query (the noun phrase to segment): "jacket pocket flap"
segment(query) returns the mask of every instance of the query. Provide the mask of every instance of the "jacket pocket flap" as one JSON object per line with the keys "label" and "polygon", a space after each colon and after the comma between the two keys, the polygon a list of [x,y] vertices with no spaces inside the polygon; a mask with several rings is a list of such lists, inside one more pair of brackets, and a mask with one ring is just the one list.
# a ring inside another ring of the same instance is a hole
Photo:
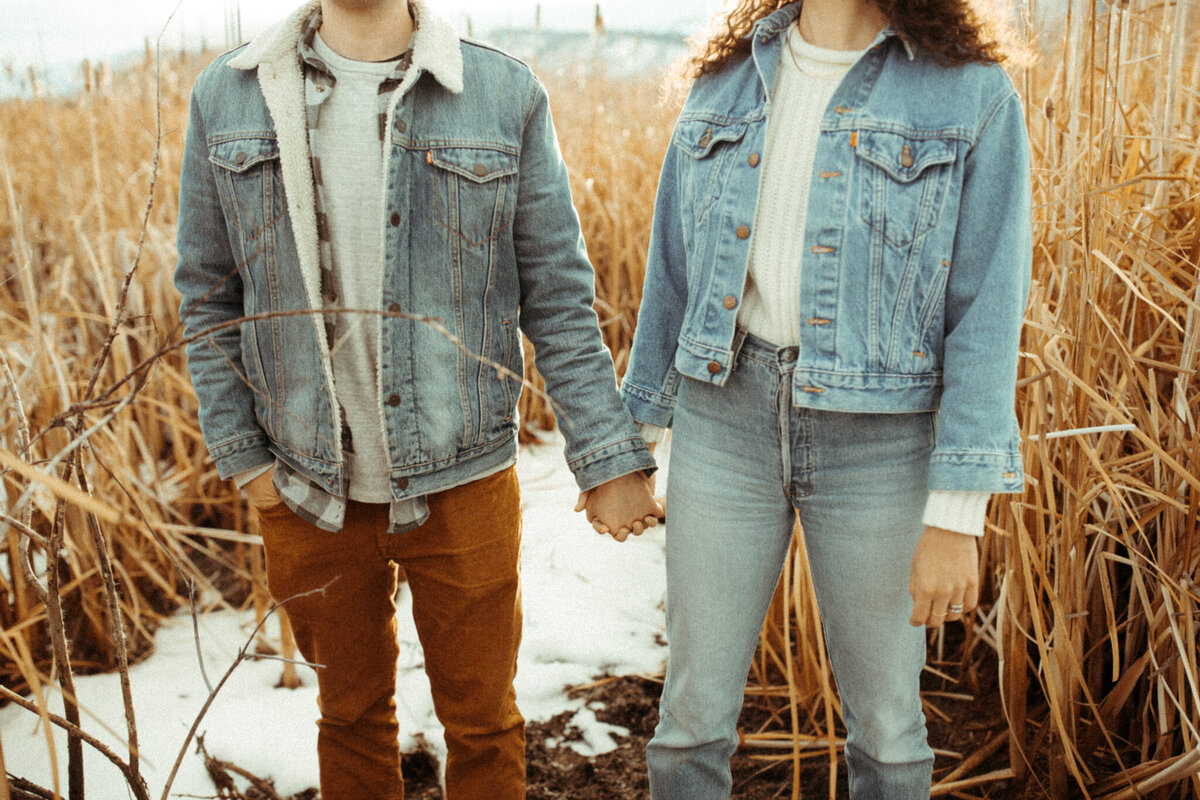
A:
{"label": "jacket pocket flap", "polygon": [[477,183],[483,183],[502,177],[516,174],[518,170],[517,156],[506,152],[488,148],[460,147],[442,147],[428,151],[428,160],[431,164],[459,175]]}
{"label": "jacket pocket flap", "polygon": [[855,151],[859,157],[887,172],[894,180],[904,183],[913,181],[926,169],[934,165],[952,163],[955,159],[955,149],[952,142],[941,139],[918,139],[890,132],[859,130]]}
{"label": "jacket pocket flap", "polygon": [[279,158],[278,142],[273,138],[253,137],[251,138],[240,138],[217,142],[209,146],[209,157],[211,162],[230,171],[243,172],[262,162]]}
{"label": "jacket pocket flap", "polygon": [[747,122],[723,123],[704,120],[681,120],[676,126],[672,143],[683,152],[697,159],[705,158],[713,151],[718,143],[728,143],[740,141],[746,132]]}

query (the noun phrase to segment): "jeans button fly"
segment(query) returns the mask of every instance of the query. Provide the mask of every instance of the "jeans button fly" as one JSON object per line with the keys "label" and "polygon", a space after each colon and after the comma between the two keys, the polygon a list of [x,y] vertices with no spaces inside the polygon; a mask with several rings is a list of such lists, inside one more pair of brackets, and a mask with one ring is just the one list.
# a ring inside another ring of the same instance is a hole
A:
{"label": "jeans button fly", "polygon": [[794,347],[788,347],[783,349],[781,356],[784,363],[794,363],[798,357],[798,348]]}

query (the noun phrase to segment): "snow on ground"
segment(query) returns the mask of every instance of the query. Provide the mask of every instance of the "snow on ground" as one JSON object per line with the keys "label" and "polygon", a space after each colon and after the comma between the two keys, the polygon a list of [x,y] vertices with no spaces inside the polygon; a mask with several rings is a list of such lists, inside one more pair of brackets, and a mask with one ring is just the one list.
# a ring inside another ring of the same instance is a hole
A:
{"label": "snow on ground", "polygon": [[[523,449],[518,461],[524,508],[522,571],[525,623],[516,684],[519,705],[527,719],[540,721],[572,709],[584,741],[570,744],[587,756],[615,747],[609,733],[622,731],[597,721],[593,712],[565,691],[606,674],[618,675],[660,671],[667,653],[662,643],[664,578],[662,526],[622,543],[595,534],[581,515],[571,512],[578,493],[557,440]],[[296,690],[277,689],[282,664],[269,660],[243,662],[228,680],[198,728],[210,753],[270,780],[286,795],[317,785],[315,676],[309,668],[299,668],[304,685]],[[130,670],[144,773],[154,797],[159,796],[192,723],[208,696],[197,658],[190,616],[182,614],[157,632],[153,656]],[[397,696],[403,748],[414,749],[421,740],[438,757],[444,752],[441,727],[435,719],[407,593],[402,593],[399,613],[401,654]],[[0,739],[7,771],[49,788],[52,761],[43,726],[36,716],[13,705],[0,710]],[[84,727],[126,758],[124,714],[118,677],[114,674],[77,677],[77,690],[84,709]],[[202,615],[199,622],[205,669],[214,685],[233,662],[254,624],[253,614],[224,612]],[[117,768],[85,746],[87,796],[104,799],[128,796]],[[214,788],[193,745],[188,747],[172,787],[172,795],[212,796]],[[55,727],[55,754],[63,792],[66,788],[66,737]],[[61,715],[61,699],[53,699],[51,709]]]}

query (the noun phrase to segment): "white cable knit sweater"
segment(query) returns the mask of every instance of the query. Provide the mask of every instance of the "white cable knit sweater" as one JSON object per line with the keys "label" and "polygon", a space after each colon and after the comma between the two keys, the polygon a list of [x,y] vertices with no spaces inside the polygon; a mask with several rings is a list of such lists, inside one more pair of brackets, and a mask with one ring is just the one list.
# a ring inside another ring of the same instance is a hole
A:
{"label": "white cable knit sweater", "polygon": [[799,291],[807,204],[821,117],[840,81],[863,52],[822,49],[805,41],[794,24],[790,29],[772,95],[772,110],[768,121],[759,196],[745,288],[738,322],[752,334],[782,347],[800,344]]}

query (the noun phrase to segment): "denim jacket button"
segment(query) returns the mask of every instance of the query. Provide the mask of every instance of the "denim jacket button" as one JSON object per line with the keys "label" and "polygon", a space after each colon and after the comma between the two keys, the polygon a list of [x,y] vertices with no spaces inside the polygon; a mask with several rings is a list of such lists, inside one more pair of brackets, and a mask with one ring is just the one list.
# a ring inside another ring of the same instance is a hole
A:
{"label": "denim jacket button", "polygon": [[717,361],[710,361],[707,366],[708,371],[712,374],[716,374],[722,371],[722,365]]}
{"label": "denim jacket button", "polygon": [[390,216],[390,224],[394,227],[398,227],[401,222],[401,218],[399,212],[393,212]]}
{"label": "denim jacket button", "polygon": [[473,171],[476,176],[483,177],[487,175],[488,171],[486,166],[482,163],[478,163],[474,165]]}
{"label": "denim jacket button", "polygon": [[749,166],[753,168],[758,166],[760,162],[760,156],[756,153],[752,153],[748,159]]}
{"label": "denim jacket button", "polygon": [[736,308],[738,302],[736,297],[732,295],[727,295],[723,300],[723,305],[725,309],[730,310]]}
{"label": "denim jacket button", "polygon": [[798,357],[798,348],[794,347],[788,347],[783,350],[781,355],[782,359],[785,363],[792,363],[796,361]]}
{"label": "denim jacket button", "polygon": [[400,313],[402,307],[397,303],[390,303],[387,309],[389,313],[396,314]]}
{"label": "denim jacket button", "polygon": [[406,132],[407,127],[405,122],[401,119],[397,119],[395,122],[395,128],[397,132],[402,133]]}
{"label": "denim jacket button", "polygon": [[739,226],[736,230],[736,234],[738,238],[744,240],[748,238],[750,234],[750,228],[744,224]]}
{"label": "denim jacket button", "polygon": [[389,406],[394,407],[398,407],[401,403],[401,397],[397,394],[391,394],[387,400]]}
{"label": "denim jacket button", "polygon": [[407,489],[409,485],[409,479],[406,477],[401,477],[396,480],[396,487],[401,490]]}
{"label": "denim jacket button", "polygon": [[247,154],[244,152],[238,152],[235,157],[235,161],[236,165],[240,166],[244,165],[247,159]]}

